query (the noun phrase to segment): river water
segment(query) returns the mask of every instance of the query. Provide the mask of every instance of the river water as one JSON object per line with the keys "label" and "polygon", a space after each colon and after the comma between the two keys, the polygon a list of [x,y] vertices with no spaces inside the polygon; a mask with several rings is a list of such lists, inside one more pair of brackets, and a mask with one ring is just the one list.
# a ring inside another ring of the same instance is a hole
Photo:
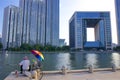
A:
{"label": "river water", "polygon": [[[67,68],[72,70],[77,69],[84,69],[88,68],[89,65],[93,65],[95,69],[96,68],[110,68],[112,63],[114,63],[118,68],[120,65],[120,54],[118,53],[110,53],[106,52],[108,53],[103,52],[99,53],[91,52],[79,52],[75,53],[77,52],[67,53],[49,53],[43,52],[43,54],[45,58],[45,59],[42,63],[42,70],[45,71],[56,70],[60,70],[62,66],[68,67]],[[28,53],[24,52],[0,52],[0,80],[2,80],[12,71],[16,70],[20,70],[18,65],[21,60],[22,60],[24,56],[28,56],[29,60],[30,59],[32,65],[33,61],[33,60],[37,60],[35,56],[29,52]]]}

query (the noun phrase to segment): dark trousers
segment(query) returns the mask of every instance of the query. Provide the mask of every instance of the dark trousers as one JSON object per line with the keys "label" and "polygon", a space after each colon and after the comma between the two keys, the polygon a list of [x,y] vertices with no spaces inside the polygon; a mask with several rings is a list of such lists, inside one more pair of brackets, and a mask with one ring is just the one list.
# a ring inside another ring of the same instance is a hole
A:
{"label": "dark trousers", "polygon": [[[20,73],[22,73],[23,72],[22,65],[20,67]],[[29,68],[28,71],[30,71],[31,70],[31,66],[29,64]]]}

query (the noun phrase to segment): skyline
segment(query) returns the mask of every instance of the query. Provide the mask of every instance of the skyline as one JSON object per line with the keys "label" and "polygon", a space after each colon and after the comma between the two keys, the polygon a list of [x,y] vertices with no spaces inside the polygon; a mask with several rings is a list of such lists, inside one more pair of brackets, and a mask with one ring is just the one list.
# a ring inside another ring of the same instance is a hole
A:
{"label": "skyline", "polygon": [[[114,0],[90,0],[92,1],[88,0],[70,0],[72,1],[68,0],[60,0],[60,24],[59,24],[60,26],[59,37],[63,39],[66,39],[67,44],[69,44],[69,20],[75,11],[110,11],[111,13],[111,22],[112,20],[111,24],[112,36],[112,41],[113,43],[117,43],[117,38],[116,33],[117,35],[116,28],[116,24],[115,13],[114,4]],[[3,18],[3,14],[4,8],[8,6],[9,5],[13,5],[18,6],[19,4],[19,0],[12,0],[6,1],[8,0],[2,0],[4,1],[0,1],[0,18],[1,16],[0,23],[0,35],[2,32]],[[91,31],[89,32],[88,33],[88,34],[92,32]],[[87,40],[91,40],[91,36],[90,39]],[[110,2],[109,3],[109,4],[106,3]],[[92,38],[93,40],[93,37]]]}
{"label": "skyline", "polygon": [[3,49],[9,48],[12,47],[18,47],[25,43],[25,44],[36,45],[34,44],[39,44],[43,46],[48,45],[55,46],[59,46],[59,0],[42,0],[44,1],[38,0],[20,0],[19,3],[19,7],[12,5],[7,6],[4,10],[4,19],[3,26],[2,39]]}

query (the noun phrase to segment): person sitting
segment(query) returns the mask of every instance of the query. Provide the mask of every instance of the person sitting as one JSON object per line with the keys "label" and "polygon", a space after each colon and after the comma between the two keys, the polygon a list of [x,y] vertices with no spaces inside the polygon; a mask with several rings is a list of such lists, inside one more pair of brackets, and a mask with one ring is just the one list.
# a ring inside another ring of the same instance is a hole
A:
{"label": "person sitting", "polygon": [[30,61],[26,55],[24,58],[19,64],[21,67],[20,71],[22,71],[19,73],[23,73],[23,71],[29,71],[30,69]]}
{"label": "person sitting", "polygon": [[34,61],[33,65],[32,66],[32,73],[31,71],[32,78],[37,80],[38,78],[39,76],[40,78],[40,69],[41,63],[38,61]]}
{"label": "person sitting", "polygon": [[35,60],[32,66],[32,70],[40,69],[41,67],[41,63],[36,61]]}

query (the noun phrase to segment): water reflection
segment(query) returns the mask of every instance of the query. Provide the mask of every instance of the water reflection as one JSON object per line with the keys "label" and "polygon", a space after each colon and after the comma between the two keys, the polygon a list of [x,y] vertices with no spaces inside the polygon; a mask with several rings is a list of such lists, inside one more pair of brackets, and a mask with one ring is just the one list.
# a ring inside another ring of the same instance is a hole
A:
{"label": "water reflection", "polygon": [[89,67],[87,66],[93,65],[94,69],[95,68],[99,67],[97,63],[98,61],[97,56],[98,55],[94,53],[90,53],[86,55],[86,66]]}
{"label": "water reflection", "polygon": [[[42,63],[43,65],[42,70],[46,71],[47,69],[47,71],[52,70],[57,70],[61,69],[61,68],[63,65],[69,68],[70,69],[84,69],[88,67],[88,65],[93,64],[95,68],[109,68],[111,67],[111,63],[115,63],[115,64],[118,68],[120,64],[120,54],[118,53],[83,53],[79,52],[75,53],[76,52],[72,53],[43,53],[45,58],[45,59]],[[19,70],[19,66],[16,66],[16,64],[17,64],[22,60],[24,56],[28,56],[31,62],[32,62],[33,59],[36,59],[34,55],[30,53],[14,52],[7,52],[9,53],[5,52],[7,53],[0,53],[0,75],[6,75],[4,77],[6,76],[12,71],[16,69]],[[1,76],[0,77],[1,79]]]}
{"label": "water reflection", "polygon": [[117,66],[115,67],[119,67],[120,65],[120,55],[117,53],[112,53],[112,59],[111,63],[113,63]]}
{"label": "water reflection", "polygon": [[87,67],[85,67],[86,63],[85,65],[86,60],[85,55],[86,57],[86,53],[70,53],[71,66],[70,64],[72,70],[73,69],[82,69]]}
{"label": "water reflection", "polygon": [[2,68],[5,63],[6,59],[8,56],[9,55],[7,55],[2,52],[0,56],[0,66],[1,64]]}
{"label": "water reflection", "polygon": [[46,70],[57,70],[61,69],[62,66],[64,66],[70,69],[71,68],[70,65],[70,57],[69,53],[47,53],[43,56],[45,56],[45,60],[43,66],[44,66],[43,69]]}
{"label": "water reflection", "polygon": [[61,69],[62,66],[64,66],[70,69],[70,57],[69,53],[65,53],[63,54],[59,53],[56,57],[57,58],[56,61],[57,65],[56,63],[56,69]]}
{"label": "water reflection", "polygon": [[99,68],[111,68],[111,62],[112,58],[111,57],[112,53],[101,53],[97,54],[98,58],[97,57],[98,63]]}

